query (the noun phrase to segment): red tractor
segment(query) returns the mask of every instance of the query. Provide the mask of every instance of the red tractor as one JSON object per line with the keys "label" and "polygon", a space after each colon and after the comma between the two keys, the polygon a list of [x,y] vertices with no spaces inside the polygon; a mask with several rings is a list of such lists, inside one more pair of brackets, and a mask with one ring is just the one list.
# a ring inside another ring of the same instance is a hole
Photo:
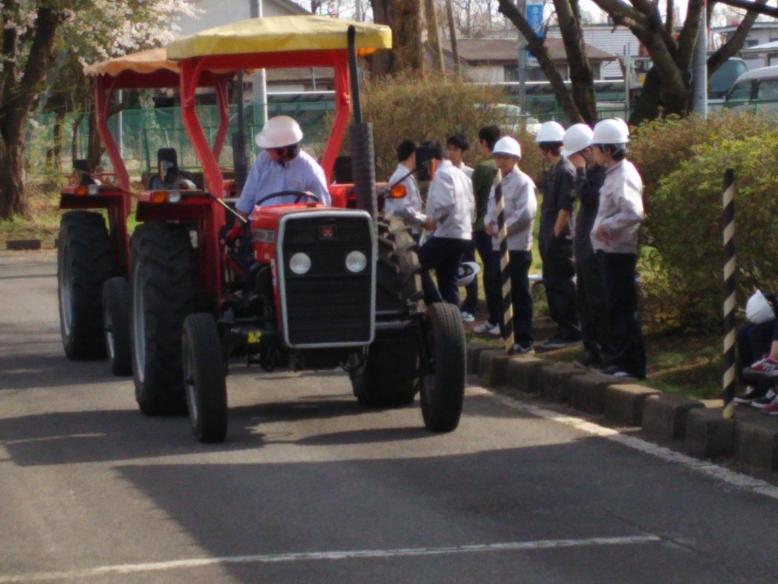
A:
{"label": "red tractor", "polygon": [[[180,84],[178,63],[167,59],[166,48],[138,52],[85,67],[85,74],[93,79],[96,124],[99,134],[113,167],[113,173],[100,173],[90,169],[86,160],[75,160],[74,171],[60,197],[60,209],[78,209],[63,214],[58,240],[58,290],[61,334],[66,356],[74,360],[99,359],[108,356],[113,373],[117,375],[132,375],[130,336],[129,253],[127,222],[131,209],[131,195],[129,175],[108,124],[112,99],[116,90],[159,88],[177,88]],[[226,101],[226,87],[229,77],[207,73],[202,78],[202,84],[215,86],[218,99]],[[225,108],[221,108],[223,113],[215,143],[217,157],[226,136],[228,121]],[[164,188],[164,182],[160,180],[156,190]]]}
{"label": "red tractor", "polygon": [[[349,373],[357,400],[368,407],[393,407],[411,403],[419,391],[425,427],[433,431],[451,431],[457,426],[462,410],[466,374],[465,335],[457,307],[441,303],[424,305],[416,245],[403,223],[384,219],[377,211],[371,127],[362,123],[356,72],[358,57],[392,45],[388,27],[313,16],[292,16],[248,20],[209,30],[170,44],[167,55],[180,63],[183,124],[204,171],[206,193],[188,193],[145,208],[132,240],[131,282],[133,359],[137,397],[141,410],[150,415],[188,409],[195,438],[206,443],[223,441],[227,430],[226,366],[233,347],[239,343],[248,354],[247,360],[269,370],[279,367],[315,369],[342,367]],[[237,71],[276,67],[332,67],[335,84],[335,120],[321,161],[329,183],[353,107],[355,121],[351,128],[351,153],[354,184],[331,184],[333,207],[326,207],[308,192],[294,192],[294,204],[272,204],[282,193],[261,193],[244,240],[251,250],[250,265],[241,262],[223,236],[229,220],[237,220],[223,199],[234,190],[224,178],[213,150],[209,147],[195,110],[195,92],[205,71]]]}

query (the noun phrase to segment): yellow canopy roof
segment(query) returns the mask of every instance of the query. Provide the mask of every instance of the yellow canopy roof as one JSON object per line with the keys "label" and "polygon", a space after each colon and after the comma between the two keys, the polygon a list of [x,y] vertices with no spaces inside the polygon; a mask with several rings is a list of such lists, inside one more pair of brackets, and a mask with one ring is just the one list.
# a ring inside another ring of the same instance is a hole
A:
{"label": "yellow canopy roof", "polygon": [[180,69],[177,63],[167,58],[167,48],[162,48],[145,50],[93,64],[84,66],[83,70],[85,75],[90,76],[109,75],[115,77],[127,71],[143,74],[148,74],[160,70],[166,70],[178,74]]}
{"label": "yellow canopy roof", "polygon": [[376,49],[391,48],[391,30],[388,26],[309,15],[291,15],[249,19],[205,30],[171,43],[168,47],[168,57],[177,60],[203,56],[285,52],[292,51],[347,49],[347,29],[352,24],[356,30],[356,45],[360,55],[372,54]]}

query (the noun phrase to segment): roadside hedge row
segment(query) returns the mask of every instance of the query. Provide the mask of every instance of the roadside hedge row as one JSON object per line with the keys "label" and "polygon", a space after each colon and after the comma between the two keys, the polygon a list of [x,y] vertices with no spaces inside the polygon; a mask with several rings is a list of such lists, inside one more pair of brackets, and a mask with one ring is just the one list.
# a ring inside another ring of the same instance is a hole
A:
{"label": "roadside hedge row", "polygon": [[755,286],[769,291],[778,290],[778,130],[765,118],[745,113],[721,112],[705,120],[695,117],[657,121],[639,127],[630,146],[631,156],[645,180],[644,199],[648,217],[642,235],[641,271],[645,321],[654,329],[715,330],[721,323],[723,253],[721,215],[724,171],[728,168],[734,168],[736,179],[736,237],[738,276],[738,307],[742,305]]}

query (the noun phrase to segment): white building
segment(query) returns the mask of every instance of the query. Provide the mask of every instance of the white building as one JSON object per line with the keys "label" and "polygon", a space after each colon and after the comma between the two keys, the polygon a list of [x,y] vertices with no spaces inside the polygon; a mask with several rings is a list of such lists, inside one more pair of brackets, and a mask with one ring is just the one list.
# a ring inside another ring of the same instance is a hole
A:
{"label": "white building", "polygon": [[262,16],[275,16],[301,14],[310,14],[307,10],[291,0],[194,0],[193,4],[198,9],[199,13],[197,17],[184,17],[178,24],[182,36],[189,35],[207,29],[258,16],[258,2],[262,2]]}
{"label": "white building", "polygon": [[[749,70],[775,63],[775,43],[778,43],[778,22],[772,21],[756,21],[746,38],[741,54],[747,65]],[[712,29],[712,33],[720,37],[720,43],[725,42],[736,31],[738,23],[733,22],[726,26]]]}

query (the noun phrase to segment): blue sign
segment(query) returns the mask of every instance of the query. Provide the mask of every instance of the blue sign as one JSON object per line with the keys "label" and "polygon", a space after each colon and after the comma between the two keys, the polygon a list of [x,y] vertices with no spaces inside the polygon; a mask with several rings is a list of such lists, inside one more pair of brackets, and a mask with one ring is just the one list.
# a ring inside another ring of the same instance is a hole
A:
{"label": "blue sign", "polygon": [[541,3],[526,3],[526,19],[533,30],[540,38],[544,38],[544,17],[543,19],[544,5]]}

